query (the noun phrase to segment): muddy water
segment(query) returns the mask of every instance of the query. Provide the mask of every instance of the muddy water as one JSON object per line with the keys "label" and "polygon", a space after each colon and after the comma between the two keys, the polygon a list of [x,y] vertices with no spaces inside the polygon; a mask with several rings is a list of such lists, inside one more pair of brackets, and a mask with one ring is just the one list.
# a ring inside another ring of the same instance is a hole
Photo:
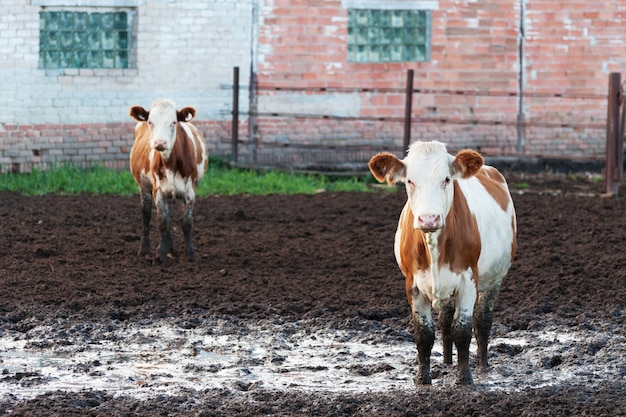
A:
{"label": "muddy water", "polygon": [[[147,399],[162,395],[173,395],[181,390],[232,389],[248,390],[261,388],[286,392],[297,390],[365,393],[415,389],[414,383],[416,350],[412,341],[387,339],[383,333],[364,333],[343,330],[313,329],[310,323],[297,323],[281,326],[259,324],[242,329],[236,335],[225,330],[231,327],[217,319],[210,328],[184,329],[167,322],[144,326],[132,324],[112,331],[105,331],[87,323],[82,326],[93,331],[65,339],[52,348],[40,348],[51,341],[61,339],[52,327],[36,327],[24,335],[7,335],[0,340],[3,373],[11,376],[0,379],[0,395],[5,398],[30,399],[50,391],[104,390],[109,393]],[[492,339],[490,359],[492,368],[489,373],[475,373],[475,384],[485,389],[511,391],[575,383],[602,383],[624,377],[626,345],[624,336],[594,331],[575,331],[554,327],[536,331],[514,331]],[[441,364],[441,345],[436,343],[433,356],[434,386],[454,384],[454,367]]]}

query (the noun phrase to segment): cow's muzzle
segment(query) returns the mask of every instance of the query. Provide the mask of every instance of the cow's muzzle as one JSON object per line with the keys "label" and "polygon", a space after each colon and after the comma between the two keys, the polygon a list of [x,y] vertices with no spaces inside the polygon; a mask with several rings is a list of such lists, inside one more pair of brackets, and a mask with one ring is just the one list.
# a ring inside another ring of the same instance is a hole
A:
{"label": "cow's muzzle", "polygon": [[156,150],[161,152],[166,150],[167,148],[167,141],[156,140],[152,142],[152,148]]}
{"label": "cow's muzzle", "polygon": [[419,215],[417,218],[417,228],[425,232],[432,232],[437,230],[441,228],[442,226],[441,220],[441,216],[436,214],[427,214],[423,215]]}

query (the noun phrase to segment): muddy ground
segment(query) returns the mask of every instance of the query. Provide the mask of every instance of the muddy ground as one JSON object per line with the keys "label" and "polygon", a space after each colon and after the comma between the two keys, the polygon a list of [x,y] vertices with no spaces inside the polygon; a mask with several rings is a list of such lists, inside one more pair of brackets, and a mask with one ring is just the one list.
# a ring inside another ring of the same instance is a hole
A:
{"label": "muddy ground", "polygon": [[[439,333],[433,358],[433,386],[427,387],[413,385],[416,353],[402,276],[395,263],[392,246],[397,219],[405,200],[405,192],[341,193],[289,196],[201,197],[196,204],[194,234],[198,263],[192,264],[178,258],[165,267],[137,257],[140,231],[139,197],[65,196],[26,197],[4,192],[0,197],[0,414],[32,416],[261,416],[425,415],[446,416],[617,416],[626,414],[626,198],[601,198],[602,184],[583,177],[510,175],[510,184],[529,184],[514,194],[519,228],[517,257],[497,299],[490,349],[491,372],[474,374],[474,387],[454,386],[454,369],[441,364]],[[174,244],[183,249],[178,230]]]}

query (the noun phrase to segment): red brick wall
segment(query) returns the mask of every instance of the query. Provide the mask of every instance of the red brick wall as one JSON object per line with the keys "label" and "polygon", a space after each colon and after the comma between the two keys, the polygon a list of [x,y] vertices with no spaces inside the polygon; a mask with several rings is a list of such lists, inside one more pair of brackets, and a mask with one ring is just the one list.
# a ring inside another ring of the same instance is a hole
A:
{"label": "red brick wall", "polygon": [[[430,63],[347,63],[347,12],[338,0],[275,0],[263,8],[259,41],[260,61],[258,67],[259,97],[294,93],[267,91],[263,87],[281,87],[404,88],[408,68],[415,71],[414,88],[448,92],[444,93],[422,93],[414,95],[412,137],[425,140],[436,139],[449,143],[451,148],[469,146],[480,147],[485,153],[499,155],[515,154],[519,134],[515,126],[520,102],[517,96],[522,75],[524,96],[521,108],[528,125],[521,131],[524,139],[524,154],[563,157],[599,158],[604,153],[607,84],[609,71],[619,71],[626,63],[622,23],[626,13],[626,0],[608,2],[533,0],[514,2],[509,0],[481,1],[439,1],[438,9],[432,11],[432,46]],[[302,141],[331,140],[333,132],[324,132],[320,120],[275,119],[259,122],[260,141],[271,143],[279,134],[283,143]],[[402,117],[404,113],[404,97],[401,91],[395,94],[357,93],[358,97],[360,117],[384,116]],[[402,123],[392,123],[384,129],[376,123],[351,122],[360,139],[375,137],[377,141],[401,146]],[[522,56],[518,39],[521,25],[525,30]],[[423,118],[446,119],[447,123],[422,123]],[[349,130],[350,121],[343,121],[337,136]],[[456,90],[482,93],[475,95],[456,94]],[[329,106],[326,113],[331,115],[338,110]],[[471,119],[488,123],[467,124]],[[311,94],[323,93],[301,93],[303,101]],[[522,20],[522,2],[526,12]],[[553,94],[566,94],[565,98]]]}
{"label": "red brick wall", "polygon": [[[80,167],[100,165],[116,169],[127,169],[134,138],[134,122],[118,124],[47,125],[0,125],[0,173],[13,172],[29,172],[34,168],[45,170],[57,165],[68,164]],[[213,154],[225,155],[230,153],[231,122],[194,121],[194,125],[198,127],[207,140],[209,152]],[[247,133],[247,126],[243,123],[240,128],[240,136]]]}
{"label": "red brick wall", "polygon": [[626,63],[626,49],[624,43],[624,19],[626,15],[626,2],[622,0],[599,2],[573,0],[562,2],[532,0],[526,3],[526,42],[524,52],[526,93],[562,93],[568,97],[586,95],[597,97],[586,99],[529,97],[525,102],[525,111],[530,122],[544,120],[554,123],[572,123],[586,125],[596,125],[603,128],[590,129],[559,128],[551,129],[527,129],[527,136],[533,147],[545,153],[562,154],[575,153],[582,156],[603,155],[606,137],[603,127],[606,123],[606,96],[608,89],[608,73],[622,71]]}

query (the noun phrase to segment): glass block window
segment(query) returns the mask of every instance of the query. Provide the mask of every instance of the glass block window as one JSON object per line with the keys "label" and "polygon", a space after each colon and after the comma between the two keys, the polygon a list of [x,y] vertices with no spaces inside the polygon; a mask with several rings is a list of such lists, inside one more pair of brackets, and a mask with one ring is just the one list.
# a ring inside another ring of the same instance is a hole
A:
{"label": "glass block window", "polygon": [[431,12],[427,10],[390,10],[348,9],[348,61],[353,62],[421,62],[430,60],[430,30]]}
{"label": "glass block window", "polygon": [[129,30],[128,13],[124,11],[109,12],[43,11],[40,14],[39,63],[40,68],[52,69],[59,68],[88,68],[92,69],[109,68],[129,68]]}

